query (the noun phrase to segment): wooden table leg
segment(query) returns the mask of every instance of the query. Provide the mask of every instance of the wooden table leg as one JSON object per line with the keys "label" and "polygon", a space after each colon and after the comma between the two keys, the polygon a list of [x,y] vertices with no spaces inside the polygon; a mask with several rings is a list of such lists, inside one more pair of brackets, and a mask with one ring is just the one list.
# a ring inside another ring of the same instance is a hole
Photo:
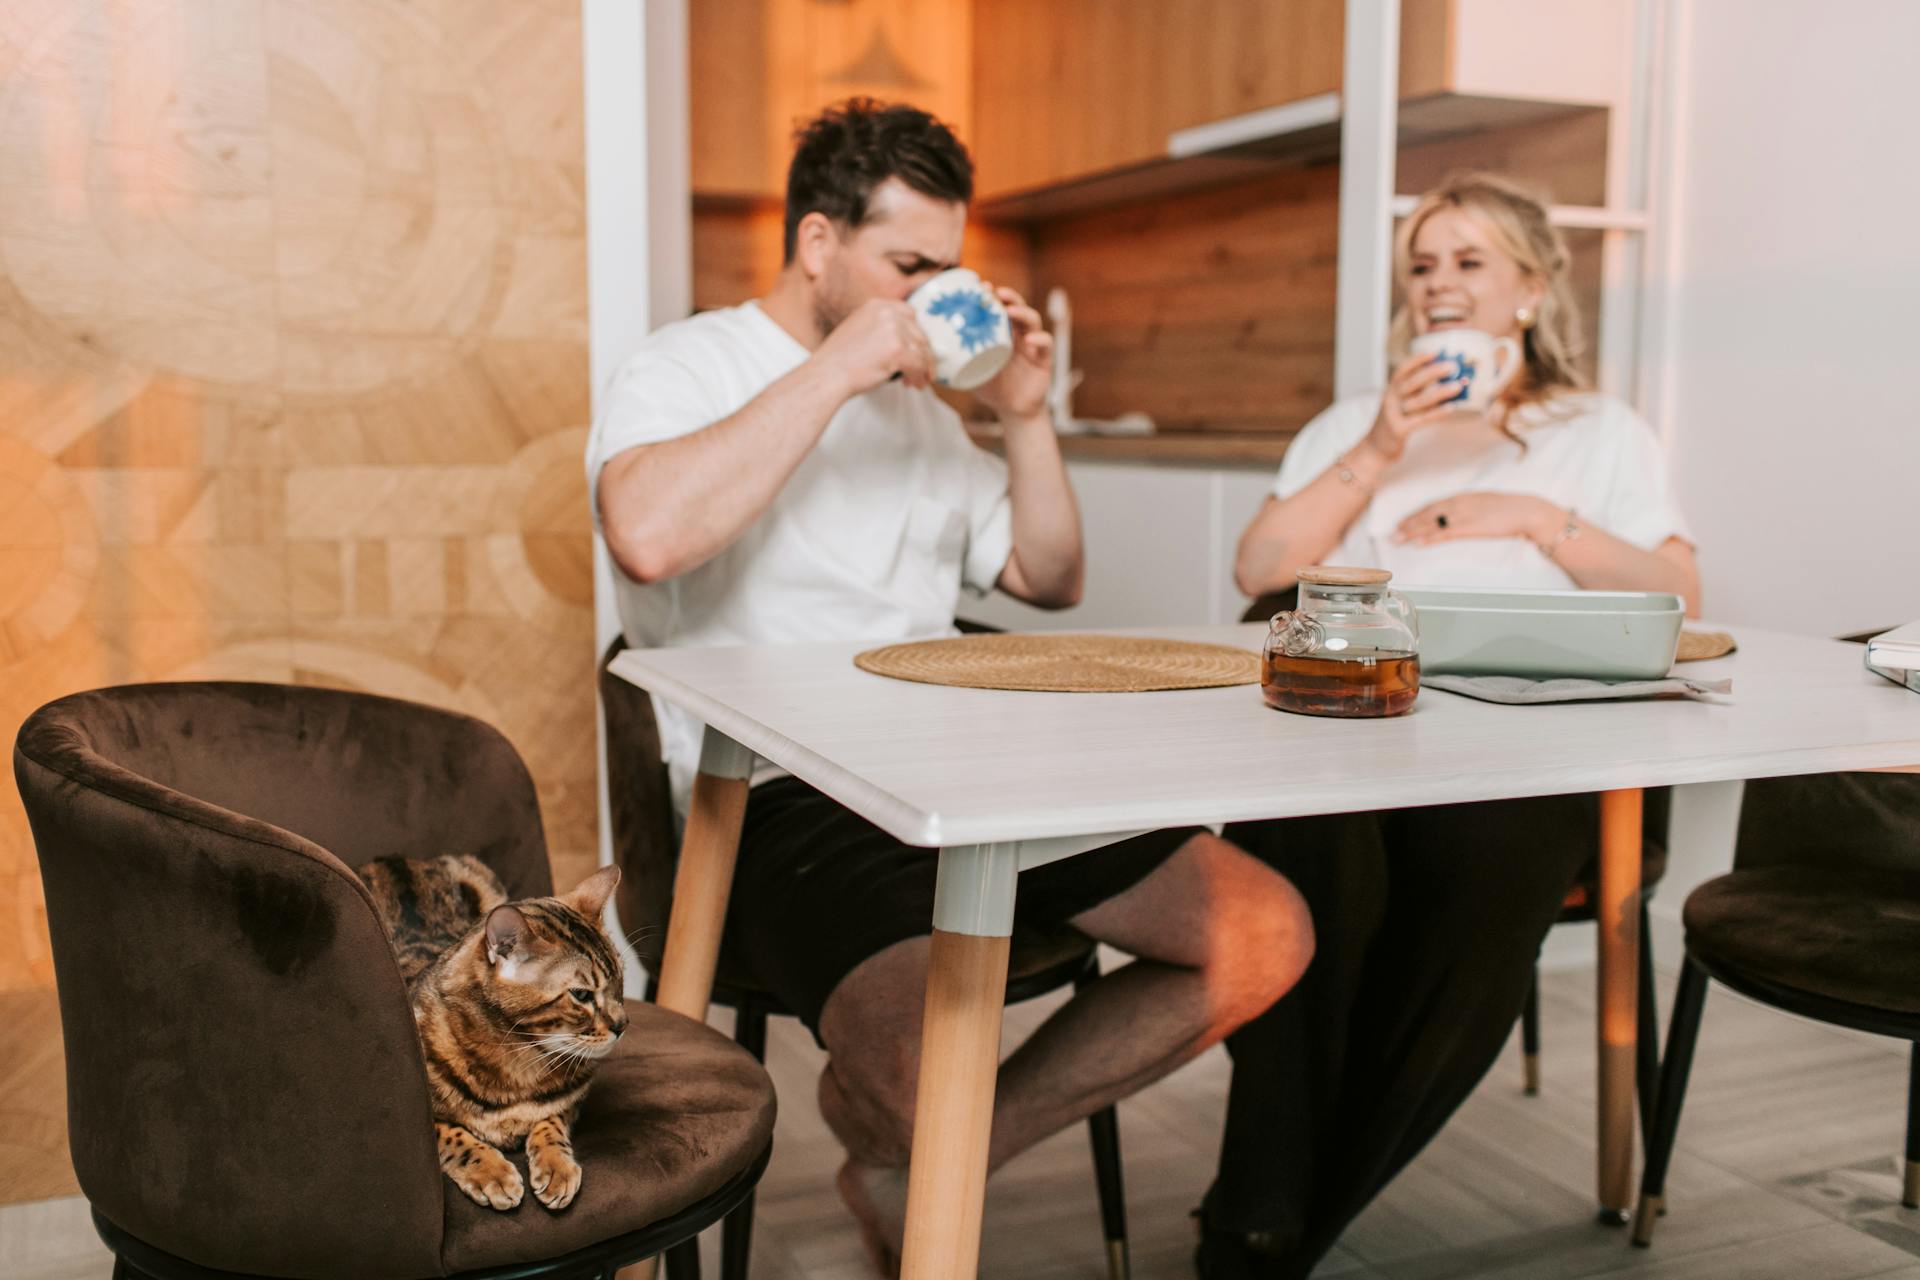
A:
{"label": "wooden table leg", "polygon": [[[675,877],[671,912],[656,998],[658,1006],[704,1021],[707,1013],[734,870],[754,756],[710,727],[706,732]],[[649,1259],[620,1269],[619,1280],[653,1280],[659,1260]]]}
{"label": "wooden table leg", "polygon": [[673,903],[656,1000],[660,1006],[703,1021],[709,1004],[748,791],[747,780],[721,778],[702,773],[695,780],[686,832],[674,882]]}
{"label": "wooden table leg", "polygon": [[1641,886],[1643,792],[1638,788],[1601,792],[1599,883],[1596,916],[1598,935],[1598,1197],[1602,1222],[1624,1225],[1632,1188],[1637,1027],[1637,966],[1640,945],[1638,904]]}
{"label": "wooden table leg", "polygon": [[1016,845],[991,845],[942,851],[937,894],[910,1165],[901,1280],[976,1280],[978,1261],[1018,858]]}

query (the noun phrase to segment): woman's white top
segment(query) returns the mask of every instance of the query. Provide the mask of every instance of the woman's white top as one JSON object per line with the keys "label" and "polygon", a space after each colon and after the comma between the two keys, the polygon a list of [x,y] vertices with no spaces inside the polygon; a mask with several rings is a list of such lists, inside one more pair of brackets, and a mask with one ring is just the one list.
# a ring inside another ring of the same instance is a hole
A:
{"label": "woman's white top", "polygon": [[[1579,393],[1515,414],[1514,429],[1525,448],[1475,416],[1414,433],[1401,457],[1384,472],[1371,499],[1322,563],[1388,569],[1398,585],[1571,589],[1578,584],[1528,538],[1459,538],[1426,546],[1392,541],[1397,527],[1408,516],[1441,499],[1476,491],[1535,495],[1576,513],[1583,525],[1602,530],[1644,550],[1654,550],[1670,538],[1693,539],[1672,495],[1664,455],[1652,428],[1626,404],[1608,395]],[[1284,455],[1272,492],[1283,500],[1305,488],[1366,436],[1377,413],[1380,397],[1377,393],[1343,399],[1310,421]]]}

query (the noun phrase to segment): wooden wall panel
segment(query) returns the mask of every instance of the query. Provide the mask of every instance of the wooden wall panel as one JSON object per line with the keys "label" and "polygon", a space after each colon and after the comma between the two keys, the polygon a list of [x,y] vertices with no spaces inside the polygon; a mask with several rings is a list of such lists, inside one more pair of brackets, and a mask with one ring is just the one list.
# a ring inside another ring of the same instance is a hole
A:
{"label": "wooden wall panel", "polygon": [[1068,289],[1074,318],[1073,361],[1085,376],[1074,397],[1076,414],[1097,419],[1136,409],[1152,415],[1162,431],[1281,431],[1296,428],[1331,398],[1333,316],[1337,254],[1337,168],[1287,170],[1269,178],[1044,224],[1035,231],[1035,278],[1040,291],[1057,284]]}
{"label": "wooden wall panel", "polygon": [[[76,5],[62,0],[14,0],[0,8],[0,394],[0,732],[8,741],[31,709],[65,692],[118,681],[214,677],[299,681],[378,691],[469,711],[504,729],[533,767],[560,881],[576,880],[596,858],[589,534],[580,456],[588,420],[580,39],[578,0],[147,0]],[[0,798],[0,990],[51,982],[35,856],[10,776]],[[443,852],[423,830],[420,853]]]}

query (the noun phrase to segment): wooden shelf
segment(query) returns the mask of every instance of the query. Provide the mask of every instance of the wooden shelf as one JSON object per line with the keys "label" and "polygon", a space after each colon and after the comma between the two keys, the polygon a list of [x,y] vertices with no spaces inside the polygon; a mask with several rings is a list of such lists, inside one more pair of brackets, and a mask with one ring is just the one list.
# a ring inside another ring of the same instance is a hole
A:
{"label": "wooden shelf", "polygon": [[[1159,463],[1193,466],[1277,466],[1296,432],[1250,433],[1219,433],[1195,431],[1126,436],[1062,435],[1058,437],[1063,456],[1072,459]],[[1003,441],[997,429],[968,423],[969,434],[976,444],[999,453]]]}
{"label": "wooden shelf", "polygon": [[[1169,138],[1167,157],[1057,185],[993,196],[976,202],[977,215],[994,222],[1032,222],[1250,179],[1284,168],[1336,162],[1339,156],[1340,127],[1337,97],[1330,94],[1180,131]],[[1607,110],[1594,104],[1442,92],[1402,102],[1399,117],[1399,147],[1404,150],[1472,134]]]}

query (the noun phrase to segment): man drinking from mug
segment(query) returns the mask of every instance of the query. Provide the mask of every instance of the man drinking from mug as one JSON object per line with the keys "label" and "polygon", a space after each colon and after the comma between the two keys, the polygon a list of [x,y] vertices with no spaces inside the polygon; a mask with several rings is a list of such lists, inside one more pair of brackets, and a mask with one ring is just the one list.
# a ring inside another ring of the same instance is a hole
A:
{"label": "man drinking from mug", "polygon": [[[1036,314],[1012,289],[996,290],[1012,324],[1013,358],[975,393],[1003,425],[1006,461],[972,446],[955,412],[932,392],[933,354],[907,295],[959,261],[973,171],[968,153],[944,124],[912,108],[853,99],[802,128],[788,178],[783,268],[767,297],[665,326],[646,339],[615,376],[587,450],[596,520],[619,571],[618,604],[628,643],[639,646],[895,640],[950,635],[960,589],[1001,591],[1044,608],[1067,608],[1079,599],[1084,563],[1078,513],[1045,404],[1053,347]],[[1140,958],[1076,995],[1000,1068],[989,1167],[1153,1080],[1263,1011],[1294,983],[1311,953],[1311,927],[1294,889],[1278,874],[1202,829],[1150,833],[1019,877],[1016,935],[1071,927]],[[937,855],[899,842],[801,781],[763,767],[752,779],[727,924],[727,954],[810,1026],[831,1055],[818,1087],[822,1113],[848,1152],[838,1185],[883,1273],[898,1266]],[[684,814],[702,728],[672,706],[656,704],[677,803]]]}

